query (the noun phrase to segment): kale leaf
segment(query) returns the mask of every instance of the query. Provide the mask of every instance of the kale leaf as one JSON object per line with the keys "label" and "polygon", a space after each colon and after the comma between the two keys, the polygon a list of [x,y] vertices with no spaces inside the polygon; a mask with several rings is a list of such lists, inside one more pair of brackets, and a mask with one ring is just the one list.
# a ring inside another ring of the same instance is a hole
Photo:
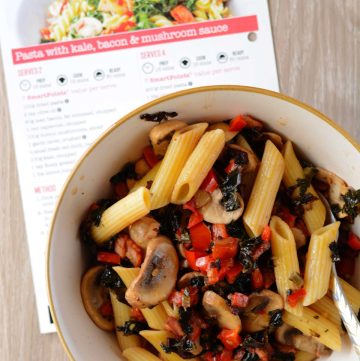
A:
{"label": "kale leaf", "polygon": [[181,207],[171,204],[167,206],[151,212],[151,214],[160,224],[159,233],[166,236],[172,240],[177,240],[177,231],[179,230],[181,223],[181,218],[182,214]]}
{"label": "kale leaf", "polygon": [[179,114],[176,112],[172,112],[162,111],[158,111],[160,112],[152,113],[145,113],[140,115],[140,119],[147,121],[153,122],[157,122],[159,123],[163,121],[167,121],[169,117],[170,118],[173,118],[177,116]]}
{"label": "kale leaf", "polygon": [[357,190],[349,189],[346,194],[342,196],[343,199],[345,203],[343,207],[343,211],[348,214],[351,219],[353,220],[359,214],[360,210],[360,189]]}
{"label": "kale leaf", "polygon": [[337,242],[334,241],[329,244],[329,247],[331,251],[331,257],[333,262],[337,262],[340,261],[340,257],[339,250]]}
{"label": "kale leaf", "polygon": [[181,307],[179,309],[179,322],[183,331],[187,334],[189,334],[191,333],[193,329],[190,323],[191,318],[192,316],[192,312],[191,308],[187,308]]}
{"label": "kale leaf", "polygon": [[161,348],[165,351],[163,352],[168,353],[175,352],[176,353],[184,359],[190,359],[196,357],[196,355],[192,354],[191,351],[193,350],[194,346],[193,342],[186,335],[179,339],[179,340],[172,338],[168,338],[166,344],[162,343],[161,344]]}
{"label": "kale leaf", "polygon": [[259,356],[255,353],[254,353],[247,351],[246,352],[243,357],[242,360],[243,361],[255,361],[259,360]]}
{"label": "kale leaf", "polygon": [[123,332],[123,333],[125,336],[134,335],[138,335],[140,331],[147,329],[148,327],[147,323],[133,320],[129,320],[128,322],[127,320],[123,326],[117,326],[117,330]]}
{"label": "kale leaf", "polygon": [[106,266],[103,271],[99,276],[98,280],[100,285],[111,289],[125,288],[126,287],[117,273],[113,270],[111,266]]}
{"label": "kale leaf", "polygon": [[257,340],[252,337],[253,336],[247,335],[244,339],[242,345],[243,347],[248,348],[259,348],[264,347],[264,343]]}
{"label": "kale leaf", "polygon": [[130,162],[128,162],[123,166],[121,170],[110,178],[110,183],[113,185],[120,184],[118,183],[126,182],[127,179],[135,179],[135,181],[138,177],[135,171],[135,164]]}
{"label": "kale leaf", "polygon": [[262,240],[260,236],[256,237],[241,240],[240,243],[239,251],[238,256],[239,262],[243,265],[245,269],[249,269],[253,268],[254,262],[252,256],[254,249],[262,243]]}
{"label": "kale leaf", "polygon": [[282,325],[283,324],[282,315],[282,311],[281,309],[277,309],[269,312],[270,320],[269,322],[270,326],[274,327],[278,327]]}
{"label": "kale leaf", "polygon": [[220,187],[223,197],[220,202],[222,204],[226,211],[233,211],[240,208],[240,201],[237,192],[237,188],[241,182],[241,173],[236,169],[229,173],[221,184]]}

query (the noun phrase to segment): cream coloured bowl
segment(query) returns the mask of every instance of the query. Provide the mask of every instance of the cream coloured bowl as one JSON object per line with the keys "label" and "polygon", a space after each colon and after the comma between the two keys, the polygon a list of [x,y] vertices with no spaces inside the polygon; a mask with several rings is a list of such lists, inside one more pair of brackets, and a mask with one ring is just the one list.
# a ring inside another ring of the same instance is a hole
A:
{"label": "cream coloured bowl", "polygon": [[[59,336],[71,360],[84,361],[97,361],[101,360],[114,361],[122,358],[114,335],[98,329],[88,316],[83,306],[80,293],[80,279],[86,267],[78,235],[79,224],[85,212],[93,201],[107,196],[110,191],[108,179],[128,161],[137,159],[148,139],[148,132],[155,124],[140,119],[140,114],[162,111],[176,111],[179,118],[189,123],[201,121],[214,122],[231,118],[238,114],[247,113],[265,121],[269,126],[294,142],[303,155],[315,164],[331,170],[343,178],[355,188],[360,188],[360,146],[338,126],[321,113],[310,107],[295,100],[277,93],[255,88],[228,85],[197,88],[176,93],[158,99],[135,110],[118,121],[96,141],[78,162],[67,181],[58,202],[51,226],[47,257],[48,289],[51,309]],[[342,352],[333,354],[328,360],[358,360],[348,341],[344,339]],[[355,282],[360,287],[360,265],[358,261]],[[359,221],[354,227],[360,233]]]}

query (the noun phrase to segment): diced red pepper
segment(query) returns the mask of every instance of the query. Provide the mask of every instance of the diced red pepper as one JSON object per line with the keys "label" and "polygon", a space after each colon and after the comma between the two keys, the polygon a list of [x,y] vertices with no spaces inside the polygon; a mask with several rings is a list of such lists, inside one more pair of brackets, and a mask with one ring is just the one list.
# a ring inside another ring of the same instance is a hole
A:
{"label": "diced red pepper", "polygon": [[205,251],[209,249],[211,241],[211,231],[202,221],[194,226],[189,229],[190,237],[192,242],[192,246],[196,249],[198,250]]}
{"label": "diced red pepper", "polygon": [[206,252],[199,251],[193,250],[188,250],[184,249],[184,253],[187,261],[190,268],[196,271],[199,271],[199,267],[196,266],[196,260],[201,257],[203,257],[207,255]]}
{"label": "diced red pepper", "polygon": [[220,359],[219,354],[215,354],[209,351],[210,352],[205,353],[203,356],[204,361],[220,361],[219,359],[219,357]]}
{"label": "diced red pepper", "polygon": [[109,302],[105,302],[100,306],[99,311],[102,316],[106,318],[112,316],[113,316],[113,310],[111,302],[107,301]]}
{"label": "diced red pepper", "polygon": [[211,267],[210,267],[207,272],[208,284],[212,285],[220,281],[219,273],[219,269],[215,266]]}
{"label": "diced red pepper", "polygon": [[350,248],[356,251],[360,251],[360,238],[353,233],[354,232],[349,232],[349,234],[347,242]]}
{"label": "diced red pepper", "polygon": [[99,262],[117,265],[121,264],[120,263],[120,257],[117,253],[107,252],[98,252],[97,255],[97,261]]}
{"label": "diced red pepper", "polygon": [[238,330],[236,330],[222,329],[218,336],[218,337],[223,344],[226,350],[233,350],[237,348],[241,343],[242,341],[240,336]]}
{"label": "diced red pepper", "polygon": [[234,159],[231,159],[225,169],[225,172],[228,174],[235,170],[237,168],[238,168],[237,164],[236,164]]}
{"label": "diced red pepper", "polygon": [[129,239],[126,240],[126,256],[130,261],[133,265],[134,267],[138,267],[142,264],[143,260],[143,253],[141,247],[138,246],[133,240],[129,238]]}
{"label": "diced red pepper", "polygon": [[221,353],[219,359],[219,361],[232,361],[233,359],[233,351],[231,350],[224,349]]}
{"label": "diced red pepper", "polygon": [[140,309],[136,307],[132,307],[130,313],[130,318],[137,321],[144,322],[145,320],[145,319]]}
{"label": "diced red pepper", "polygon": [[228,299],[231,301],[231,305],[234,307],[238,307],[243,308],[247,306],[249,299],[249,297],[248,296],[238,292],[235,292],[235,293],[228,295]]}
{"label": "diced red pepper", "polygon": [[262,274],[259,268],[255,268],[252,272],[251,277],[252,286],[253,290],[257,290],[263,288],[264,283]]}
{"label": "diced red pepper", "polygon": [[168,301],[173,304],[179,307],[183,306],[182,305],[182,296],[183,296],[181,291],[173,291],[168,298]]}
{"label": "diced red pepper", "polygon": [[211,193],[216,189],[219,187],[218,182],[214,171],[211,169],[208,173],[201,185],[200,188],[200,189],[204,190],[209,193]]}
{"label": "diced red pepper", "polygon": [[228,259],[233,257],[237,254],[238,246],[238,238],[229,237],[228,238],[220,239],[214,241],[214,245],[212,248],[212,253],[214,258],[217,259]]}
{"label": "diced red pepper", "polygon": [[203,218],[203,216],[195,206],[195,202],[194,199],[191,199],[191,200],[183,205],[183,209],[186,209],[191,211],[192,213],[189,219],[189,221],[187,227],[189,229],[202,222]]}
{"label": "diced red pepper", "polygon": [[170,12],[171,16],[175,19],[177,23],[181,24],[182,23],[188,23],[196,21],[192,13],[186,6],[182,5],[176,5]]}
{"label": "diced red pepper", "polygon": [[125,182],[120,182],[114,185],[113,184],[114,191],[116,195],[117,199],[121,199],[125,197],[127,195],[129,191],[127,186]]}
{"label": "diced red pepper", "polygon": [[146,162],[150,168],[153,168],[159,161],[159,160],[154,152],[153,148],[150,144],[149,146],[145,147],[143,151],[143,156]]}
{"label": "diced red pepper", "polygon": [[224,259],[220,260],[220,265],[219,276],[220,280],[224,279],[226,275],[229,271],[234,265],[234,260],[231,258],[227,259]]}
{"label": "diced red pepper", "polygon": [[237,115],[237,116],[233,118],[230,122],[229,129],[231,131],[241,131],[247,124],[247,122],[242,115]]}
{"label": "diced red pepper", "polygon": [[258,259],[263,253],[270,249],[270,242],[264,242],[257,246],[256,248],[253,252],[252,257],[254,261]]}
{"label": "diced red pepper", "polygon": [[205,256],[197,258],[196,263],[195,261],[196,266],[201,272],[206,274],[208,269],[211,266],[209,265],[215,261],[211,255],[206,255],[208,256]]}
{"label": "diced red pepper", "polygon": [[263,230],[261,234],[261,239],[265,242],[270,242],[271,236],[271,230],[269,226],[270,225],[266,225]]}
{"label": "diced red pepper", "polygon": [[[184,300],[185,294],[185,289],[181,289],[180,291],[173,291],[170,295],[168,299],[169,302],[174,304],[179,307],[182,306],[186,307],[185,306]],[[189,295],[185,297],[189,297],[190,301],[190,306],[192,306],[198,303],[199,298],[198,297],[198,291],[196,287],[188,287],[186,291],[190,294]]]}
{"label": "diced red pepper", "polygon": [[226,279],[228,283],[233,284],[238,276],[239,276],[243,269],[243,265],[241,264],[236,264],[231,269],[230,268],[226,274]]}
{"label": "diced red pepper", "polygon": [[287,300],[288,304],[292,307],[294,307],[304,298],[306,294],[306,290],[303,288],[293,291],[289,296],[288,294]]}
{"label": "diced red pepper", "polygon": [[172,333],[176,338],[180,338],[185,335],[184,331],[183,331],[179,321],[176,318],[172,317],[168,317],[164,329]]}
{"label": "diced red pepper", "polygon": [[290,212],[288,208],[282,207],[279,213],[280,218],[290,226],[288,227],[293,227],[295,226],[295,222],[297,217],[291,213]]}
{"label": "diced red pepper", "polygon": [[229,237],[226,226],[225,224],[212,224],[212,238],[216,240],[217,239],[221,238],[225,238]]}

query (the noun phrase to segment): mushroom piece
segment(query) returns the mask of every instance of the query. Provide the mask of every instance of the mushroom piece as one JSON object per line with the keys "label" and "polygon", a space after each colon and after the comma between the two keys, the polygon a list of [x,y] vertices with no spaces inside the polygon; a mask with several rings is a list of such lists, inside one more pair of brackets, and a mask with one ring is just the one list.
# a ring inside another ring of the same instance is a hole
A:
{"label": "mushroom piece", "polygon": [[213,291],[208,290],[204,293],[202,302],[203,306],[210,317],[216,318],[217,321],[220,328],[232,329],[236,329],[241,331],[241,321],[239,316],[232,313],[230,307],[227,303],[225,299],[224,299]]}
{"label": "mushroom piece", "polygon": [[247,332],[257,332],[263,330],[269,326],[270,318],[269,312],[281,309],[285,306],[282,297],[278,294],[269,290],[264,290],[259,293],[254,293],[249,296],[248,304],[243,315],[242,320],[243,329]]}
{"label": "mushroom piece", "polygon": [[275,338],[279,343],[294,347],[299,350],[308,352],[312,354],[316,357],[323,356],[327,356],[332,353],[331,349],[322,344],[312,337],[304,335],[298,330],[284,323],[283,325],[276,329],[275,334]]}
{"label": "mushroom piece", "polygon": [[188,125],[186,123],[179,120],[168,120],[153,127],[150,132],[149,135],[151,143],[154,149],[155,154],[160,155],[165,155],[168,146],[170,142],[171,137],[174,132]]}
{"label": "mushroom piece", "polygon": [[291,227],[291,230],[293,234],[295,240],[296,246],[297,250],[298,249],[306,244],[306,237],[303,231],[300,229],[296,227]]}
{"label": "mushroom piece", "polygon": [[168,297],[175,286],[176,282],[179,265],[178,258],[175,248],[170,240],[166,237],[162,236],[158,236],[150,241],[147,247],[145,259],[141,267],[139,275],[131,284],[126,292],[125,297],[129,304],[134,307],[143,308],[155,306]]}
{"label": "mushroom piece", "polygon": [[283,140],[281,136],[279,134],[271,132],[265,132],[263,133],[267,138],[267,139],[271,140],[280,151],[283,147]]}
{"label": "mushroom piece", "polygon": [[96,266],[89,269],[84,275],[81,281],[81,295],[84,306],[86,311],[91,319],[97,326],[103,330],[107,331],[111,331],[115,329],[113,318],[111,317],[105,317],[101,314],[99,310],[102,305],[106,302],[110,302],[110,297],[108,289],[104,287],[99,284],[99,276],[104,269],[104,266]]}
{"label": "mushroom piece", "polygon": [[195,272],[189,272],[183,275],[179,280],[177,284],[177,287],[180,289],[187,287],[191,285],[190,283],[193,278],[195,278],[200,277],[205,278],[205,277],[202,273],[193,271]]}
{"label": "mushroom piece", "polygon": [[229,148],[235,150],[239,152],[246,153],[246,155],[248,159],[248,164],[244,165],[242,168],[242,172],[244,173],[253,172],[257,170],[259,164],[259,160],[254,152],[246,148],[236,144],[233,144],[229,145]]}
{"label": "mushroom piece", "polygon": [[[344,195],[351,189],[344,180],[339,177],[333,173],[321,167],[317,167],[318,172],[316,172],[315,177],[322,182],[329,184],[329,200],[331,205],[338,204],[342,210],[345,203],[342,197]],[[347,212],[341,211],[336,215],[340,218],[344,218],[348,216]]]}
{"label": "mushroom piece", "polygon": [[211,201],[209,202],[199,209],[205,221],[212,223],[228,224],[240,218],[244,210],[244,202],[241,196],[238,194],[239,199],[240,203],[240,207],[233,211],[228,211],[222,206],[220,202],[223,197],[222,193],[220,189],[215,189],[211,194]]}
{"label": "mushroom piece", "polygon": [[138,245],[145,250],[150,240],[157,237],[160,227],[160,223],[153,218],[149,216],[145,216],[132,224],[129,228],[129,234],[131,239]]}

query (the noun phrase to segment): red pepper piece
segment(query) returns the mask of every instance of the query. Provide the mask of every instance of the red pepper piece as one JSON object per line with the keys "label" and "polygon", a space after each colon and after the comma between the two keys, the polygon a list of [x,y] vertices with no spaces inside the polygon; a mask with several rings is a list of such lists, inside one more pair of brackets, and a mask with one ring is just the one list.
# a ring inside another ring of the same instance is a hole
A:
{"label": "red pepper piece", "polygon": [[172,317],[168,317],[168,318],[165,324],[165,330],[166,330],[172,333],[176,338],[180,338],[185,335],[184,331],[183,331],[179,321],[176,318]]}
{"label": "red pepper piece", "polygon": [[200,189],[204,190],[209,193],[211,193],[216,189],[217,189],[219,185],[214,171],[211,169],[208,173],[201,185],[200,188]]}
{"label": "red pepper piece", "polygon": [[241,343],[242,341],[237,329],[236,330],[222,329],[218,336],[218,337],[223,344],[226,350],[233,350],[238,347]]}
{"label": "red pepper piece", "polygon": [[270,225],[266,225],[263,230],[261,234],[261,239],[265,242],[270,242],[271,238],[271,230],[269,226]]}
{"label": "red pepper piece", "polygon": [[356,251],[360,251],[360,238],[353,233],[354,232],[349,232],[349,234],[347,242],[350,248]]}
{"label": "red pepper piece", "polygon": [[191,199],[191,200],[183,205],[183,209],[186,209],[191,211],[192,213],[189,219],[188,225],[187,228],[189,229],[202,222],[203,218],[203,216],[195,206],[195,202],[194,199]]}
{"label": "red pepper piece", "polygon": [[253,260],[257,260],[264,252],[270,249],[270,242],[264,242],[257,246],[256,248],[253,252],[252,256],[253,258]]}
{"label": "red pepper piece", "polygon": [[252,286],[253,290],[257,290],[263,288],[264,283],[262,274],[259,268],[255,268],[252,272],[251,277]]}
{"label": "red pepper piece", "polygon": [[232,361],[233,359],[233,351],[231,350],[224,349],[221,353],[219,359],[219,361]]}
{"label": "red pepper piece", "polygon": [[279,213],[279,217],[289,225],[289,227],[293,227],[295,226],[295,222],[297,217],[291,213],[290,212],[288,208],[282,207]]}
{"label": "red pepper piece", "polygon": [[209,249],[211,241],[211,233],[208,227],[202,222],[200,222],[194,226],[189,229],[190,237],[192,242],[192,246],[196,249],[198,250],[205,251]]}
{"label": "red pepper piece", "polygon": [[179,307],[183,306],[182,305],[182,296],[183,296],[181,291],[173,291],[168,298],[168,301],[173,304]]}
{"label": "red pepper piece", "polygon": [[130,318],[134,320],[136,320],[141,322],[145,322],[145,319],[140,309],[136,307],[132,307],[130,313]]}
{"label": "red pepper piece", "polygon": [[177,23],[181,24],[182,23],[188,23],[196,21],[192,13],[186,6],[182,5],[176,5],[170,12],[170,13],[174,20],[175,19]]}
{"label": "red pepper piece", "polygon": [[107,252],[98,252],[97,255],[97,261],[99,262],[117,265],[121,264],[120,263],[120,257],[117,253]]}
{"label": "red pepper piece", "polygon": [[247,127],[247,122],[243,116],[241,115],[237,115],[237,116],[233,118],[230,122],[229,129],[231,131],[241,131],[246,125]]}
{"label": "red pepper piece", "polygon": [[198,258],[203,257],[207,255],[205,252],[193,250],[186,250],[185,248],[184,253],[190,268],[196,271],[199,271],[199,267],[196,266],[196,262]]}
{"label": "red pepper piece", "polygon": [[159,161],[159,160],[154,152],[154,151],[151,145],[148,146],[143,149],[143,156],[146,162],[150,168],[153,168]]}
{"label": "red pepper piece", "polygon": [[229,237],[228,238],[215,240],[214,243],[212,250],[213,257],[216,259],[228,259],[233,257],[237,254],[238,246],[238,238]]}
{"label": "red pepper piece", "polygon": [[227,238],[229,237],[226,226],[225,224],[212,224],[212,238],[216,240],[216,239],[223,238]]}
{"label": "red pepper piece", "polygon": [[294,307],[304,298],[306,294],[306,290],[303,288],[293,291],[289,296],[288,294],[287,300],[288,304],[292,307]]}
{"label": "red pepper piece", "polygon": [[209,267],[210,269],[210,264],[214,262],[215,261],[211,255],[207,255],[209,256],[205,256],[197,258],[196,262],[196,266],[201,272],[206,274],[208,269]]}
{"label": "red pepper piece", "polygon": [[235,293],[228,295],[228,299],[231,301],[231,305],[234,307],[238,307],[243,308],[247,306],[249,299],[249,297],[241,293],[237,292],[235,292]]}
{"label": "red pepper piece", "polygon": [[235,264],[226,274],[226,279],[228,283],[232,284],[234,283],[236,279],[242,271],[243,269],[243,265],[239,264]]}
{"label": "red pepper piece", "polygon": [[236,164],[234,159],[231,159],[225,169],[225,172],[228,174],[235,170],[237,167],[238,169],[238,165]]}

